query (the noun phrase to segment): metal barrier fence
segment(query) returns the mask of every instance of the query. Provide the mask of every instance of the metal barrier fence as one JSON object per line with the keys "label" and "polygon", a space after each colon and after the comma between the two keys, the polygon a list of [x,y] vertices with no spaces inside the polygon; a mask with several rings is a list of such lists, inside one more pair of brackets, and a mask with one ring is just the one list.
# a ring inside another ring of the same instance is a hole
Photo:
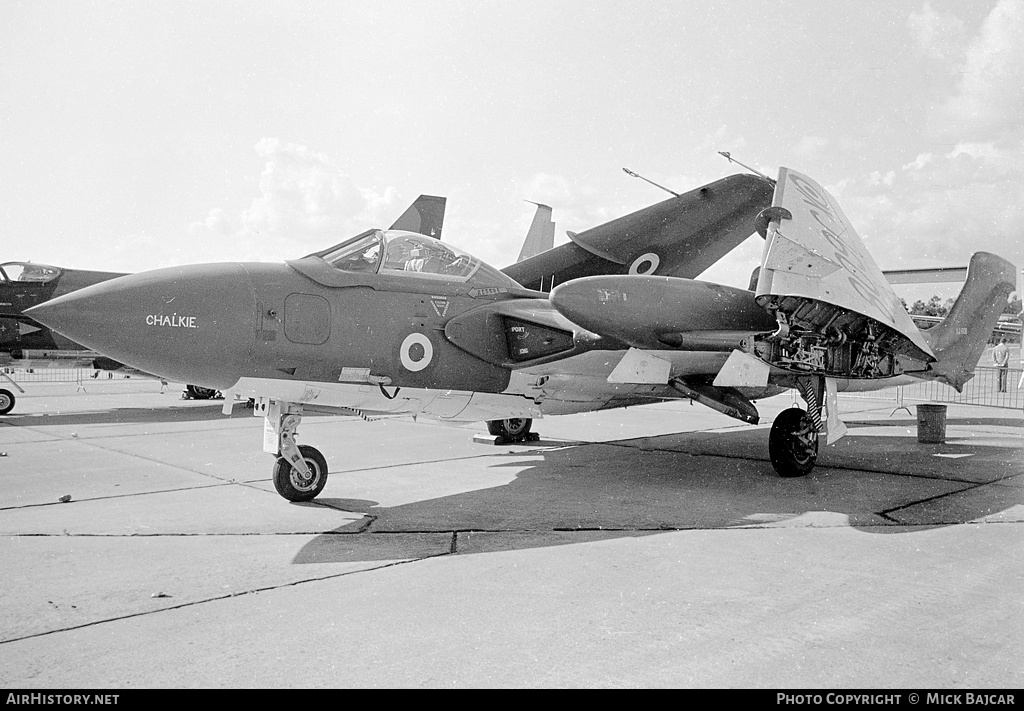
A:
{"label": "metal barrier fence", "polygon": [[3,367],[2,373],[17,383],[87,383],[91,381],[125,380],[130,379],[143,379],[136,373],[124,373],[116,371],[97,370],[92,368],[17,368]]}
{"label": "metal barrier fence", "polygon": [[[1013,409],[1024,409],[1024,383],[1021,369],[1001,369],[994,367],[979,366],[975,370],[975,377],[964,386],[963,392],[959,393],[953,388],[937,381],[922,381],[909,385],[896,387],[874,392],[856,393],[845,393],[846,397],[859,395],[865,397],[891,399],[896,402],[897,407],[903,407],[903,401],[964,404]],[[1005,392],[1000,390],[1000,369],[1005,375]]]}

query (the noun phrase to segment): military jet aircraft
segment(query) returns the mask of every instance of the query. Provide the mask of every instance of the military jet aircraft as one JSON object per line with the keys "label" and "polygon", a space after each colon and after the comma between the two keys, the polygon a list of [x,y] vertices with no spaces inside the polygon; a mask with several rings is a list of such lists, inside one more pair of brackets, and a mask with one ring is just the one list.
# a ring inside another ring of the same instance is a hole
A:
{"label": "military jet aircraft", "polygon": [[[1015,279],[1014,266],[993,254],[975,254],[965,286],[948,319],[924,335],[917,331],[832,196],[805,175],[783,168],[777,181],[738,175],[670,200],[616,221],[621,233],[605,225],[577,235],[560,261],[547,252],[500,271],[453,246],[399,230],[370,230],[330,248],[283,264],[249,263],[191,265],[131,275],[80,290],[31,309],[29,315],[73,339],[144,370],[255,399],[255,413],[265,417],[264,450],[276,456],[272,477],[277,491],[289,501],[309,501],[323,490],[329,467],[317,448],[294,442],[304,409],[363,414],[418,414],[451,421],[488,421],[490,432],[513,440],[528,434],[533,418],[688,398],[751,424],[759,420],[754,400],[796,388],[808,406],[784,411],[774,422],[768,439],[772,463],[782,476],[805,475],[814,466],[820,438],[830,443],[844,433],[835,403],[838,390],[883,388],[906,379],[938,379],[960,388],[968,380]],[[767,239],[756,292],[683,278],[743,231],[756,229]],[[531,284],[558,282],[550,294],[523,286],[510,273],[529,273]],[[750,186],[727,199],[723,185]],[[766,182],[773,199],[755,199]]]}
{"label": "military jet aircraft", "polygon": [[[82,270],[25,262],[8,262],[0,265],[0,363],[11,364],[30,362],[37,367],[41,364],[68,367],[90,367],[107,370],[120,370],[123,365],[53,331],[24,314],[28,308],[90,285],[125,275],[124,273]],[[420,233],[440,240],[447,198],[421,194],[393,224],[391,228]],[[15,407],[16,397],[8,388],[0,388],[0,415],[7,415]],[[215,397],[217,390],[189,384],[185,392],[189,398],[204,399]],[[5,374],[0,373],[17,388],[17,384]]]}

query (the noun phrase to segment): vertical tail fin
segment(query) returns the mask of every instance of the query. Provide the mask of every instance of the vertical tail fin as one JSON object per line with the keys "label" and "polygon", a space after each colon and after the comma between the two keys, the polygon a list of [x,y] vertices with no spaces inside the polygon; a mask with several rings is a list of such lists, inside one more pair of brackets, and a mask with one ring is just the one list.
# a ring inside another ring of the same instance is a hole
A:
{"label": "vertical tail fin", "polygon": [[446,197],[420,195],[400,217],[391,225],[390,229],[403,230],[423,234],[440,240],[443,225],[446,202]]}
{"label": "vertical tail fin", "polygon": [[972,255],[965,284],[947,317],[941,322],[923,333],[937,359],[924,377],[945,382],[959,391],[974,375],[974,370],[1006,305],[1008,296],[1016,289],[1016,266],[995,254],[980,252]]}
{"label": "vertical tail fin", "polygon": [[517,261],[517,263],[553,248],[555,224],[552,220],[552,208],[544,204],[534,203],[537,207],[535,214]]}

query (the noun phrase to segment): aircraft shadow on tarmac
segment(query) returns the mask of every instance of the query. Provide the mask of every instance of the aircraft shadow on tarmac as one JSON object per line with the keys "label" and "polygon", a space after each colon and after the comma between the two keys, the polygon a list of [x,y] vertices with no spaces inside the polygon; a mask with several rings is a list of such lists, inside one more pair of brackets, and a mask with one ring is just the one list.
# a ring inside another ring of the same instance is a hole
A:
{"label": "aircraft shadow on tarmac", "polygon": [[[519,471],[509,484],[390,507],[380,507],[375,501],[321,498],[315,504],[364,514],[368,517],[315,538],[297,554],[294,564],[398,559],[457,553],[480,553],[576,544],[603,539],[647,536],[671,531],[779,527],[853,527],[863,532],[890,534],[954,525],[994,516],[1024,502],[1020,457],[1008,448],[989,445],[919,445],[915,435],[858,435],[853,427],[849,436],[822,450],[818,468],[805,478],[778,478],[769,462],[764,430],[684,433],[606,443],[523,450],[481,459],[480,467],[515,467]],[[913,430],[916,421],[867,424]],[[524,452],[536,458],[523,468]],[[1020,429],[1020,419],[1006,423]]]}

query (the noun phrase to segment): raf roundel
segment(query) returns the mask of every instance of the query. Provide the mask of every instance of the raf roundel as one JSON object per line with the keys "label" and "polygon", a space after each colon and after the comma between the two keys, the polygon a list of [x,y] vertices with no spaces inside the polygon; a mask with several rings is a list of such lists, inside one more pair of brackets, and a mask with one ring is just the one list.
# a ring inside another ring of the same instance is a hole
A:
{"label": "raf roundel", "polygon": [[402,365],[411,372],[418,372],[424,369],[431,363],[433,355],[433,347],[428,337],[421,333],[411,333],[404,340],[400,349],[400,356]]}
{"label": "raf roundel", "polygon": [[629,268],[629,274],[634,275],[646,275],[654,273],[660,264],[660,258],[656,253],[650,252],[637,257],[631,264]]}

